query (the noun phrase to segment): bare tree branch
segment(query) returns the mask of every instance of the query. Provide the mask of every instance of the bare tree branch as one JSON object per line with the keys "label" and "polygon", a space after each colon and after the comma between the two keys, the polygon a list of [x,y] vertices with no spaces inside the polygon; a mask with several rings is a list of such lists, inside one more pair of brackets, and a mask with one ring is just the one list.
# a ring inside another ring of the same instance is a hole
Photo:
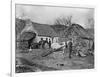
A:
{"label": "bare tree branch", "polygon": [[72,22],[72,16],[67,16],[69,17],[59,17],[56,19],[54,24],[57,25],[63,25],[70,26]]}

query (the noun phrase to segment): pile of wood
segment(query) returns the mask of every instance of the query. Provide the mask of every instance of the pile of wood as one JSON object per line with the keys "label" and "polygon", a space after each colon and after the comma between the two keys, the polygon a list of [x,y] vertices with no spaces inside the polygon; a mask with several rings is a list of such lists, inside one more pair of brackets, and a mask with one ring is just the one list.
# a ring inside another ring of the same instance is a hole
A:
{"label": "pile of wood", "polygon": [[57,49],[50,49],[44,53],[40,55],[43,57],[45,57],[53,53],[53,52],[57,52],[62,51],[62,48],[64,47],[61,47]]}

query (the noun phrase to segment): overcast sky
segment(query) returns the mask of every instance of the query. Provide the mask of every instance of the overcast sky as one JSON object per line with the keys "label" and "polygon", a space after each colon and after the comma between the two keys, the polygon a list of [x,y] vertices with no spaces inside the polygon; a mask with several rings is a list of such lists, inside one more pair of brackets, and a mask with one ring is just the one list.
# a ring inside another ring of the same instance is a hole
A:
{"label": "overcast sky", "polygon": [[65,7],[57,7],[43,6],[36,6],[32,5],[34,6],[30,5],[16,5],[16,17],[28,18],[35,22],[37,22],[43,24],[52,24],[50,25],[54,24],[55,19],[58,17],[64,16],[62,17],[66,16],[64,17],[71,16],[72,16],[72,21],[73,23],[77,23],[81,25],[86,28],[88,28],[91,26],[86,25],[88,17],[89,18],[94,18],[94,9],[90,8],[92,9],[88,8],[79,8]]}

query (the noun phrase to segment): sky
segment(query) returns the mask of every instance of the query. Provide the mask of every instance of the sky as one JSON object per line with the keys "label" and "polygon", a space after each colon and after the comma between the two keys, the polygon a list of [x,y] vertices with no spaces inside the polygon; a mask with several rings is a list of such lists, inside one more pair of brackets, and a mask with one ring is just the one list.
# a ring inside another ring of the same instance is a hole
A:
{"label": "sky", "polygon": [[[34,22],[40,23],[43,24],[48,24],[53,25],[55,21],[58,17],[65,17],[72,16],[72,23],[76,23],[81,25],[85,28],[91,28],[94,26],[92,25],[92,26],[86,23],[89,22],[86,20],[90,19],[94,19],[94,9],[92,8],[80,8],[76,7],[78,8],[72,7],[66,7],[68,6],[64,7],[58,7],[50,6],[46,6],[38,5],[40,6],[36,5],[27,5],[17,4],[16,7],[16,17],[19,18],[30,19]],[[92,22],[89,23],[92,24],[94,23]]]}

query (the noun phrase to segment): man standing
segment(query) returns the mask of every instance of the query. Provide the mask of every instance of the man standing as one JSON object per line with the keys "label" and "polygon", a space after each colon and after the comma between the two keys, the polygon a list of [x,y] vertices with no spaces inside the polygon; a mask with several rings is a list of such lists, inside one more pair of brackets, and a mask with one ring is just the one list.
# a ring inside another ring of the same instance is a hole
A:
{"label": "man standing", "polygon": [[71,38],[68,44],[69,53],[69,57],[71,60],[72,56],[71,58],[72,52],[72,41]]}
{"label": "man standing", "polygon": [[48,39],[47,37],[43,44],[44,48],[46,48],[47,50],[48,46]]}
{"label": "man standing", "polygon": [[49,43],[49,50],[51,47],[51,40],[49,39],[48,45]]}
{"label": "man standing", "polygon": [[40,41],[39,40],[40,48],[44,48],[44,44],[43,46],[44,41],[42,37]]}
{"label": "man standing", "polygon": [[65,43],[64,54],[63,54],[65,58],[67,55],[68,51],[68,47],[67,40]]}

